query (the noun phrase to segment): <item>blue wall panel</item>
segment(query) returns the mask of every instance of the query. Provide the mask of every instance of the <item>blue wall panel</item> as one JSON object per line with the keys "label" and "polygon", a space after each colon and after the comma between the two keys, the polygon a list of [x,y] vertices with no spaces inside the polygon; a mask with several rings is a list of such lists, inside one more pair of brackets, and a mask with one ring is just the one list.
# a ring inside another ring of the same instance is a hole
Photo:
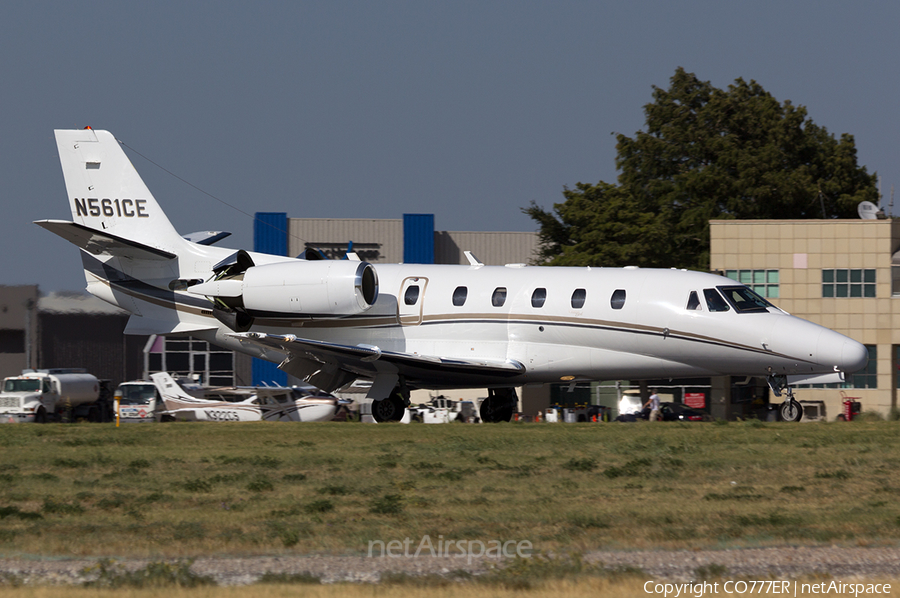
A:
{"label": "blue wall panel", "polygon": [[403,263],[434,264],[434,214],[403,214],[404,254]]}
{"label": "blue wall panel", "polygon": [[[288,251],[288,222],[287,213],[256,212],[254,222],[254,252],[286,256]],[[254,358],[252,362],[252,375],[253,385],[261,385],[265,384],[286,386],[288,381],[287,374],[277,368],[277,364]]]}
{"label": "blue wall panel", "polygon": [[269,254],[286,256],[288,249],[288,221],[286,213],[257,212],[254,219],[254,251]]}

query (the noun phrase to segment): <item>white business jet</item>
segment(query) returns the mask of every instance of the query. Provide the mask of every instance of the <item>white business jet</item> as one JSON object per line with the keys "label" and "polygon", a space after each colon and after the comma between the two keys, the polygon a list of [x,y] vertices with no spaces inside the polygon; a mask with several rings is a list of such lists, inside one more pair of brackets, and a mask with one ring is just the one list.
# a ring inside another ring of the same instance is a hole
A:
{"label": "white business jet", "polygon": [[359,261],[306,260],[213,247],[203,235],[185,238],[175,230],[111,133],[89,129],[55,131],[73,221],[45,220],[36,223],[80,247],[89,292],[132,313],[125,334],[187,334],[276,363],[283,370],[331,393],[359,378],[372,380],[373,414],[378,421],[400,420],[412,389],[488,388],[489,396],[481,406],[483,421],[510,420],[516,401],[514,387],[523,384],[729,375],[766,377],[777,396],[788,394],[781,408],[784,419],[799,421],[803,411],[791,393],[790,383],[837,381],[867,364],[866,347],[831,330],[787,314],[741,284],[715,274],[669,269],[527,267],[523,265],[485,266],[470,258],[470,265],[371,264]]}

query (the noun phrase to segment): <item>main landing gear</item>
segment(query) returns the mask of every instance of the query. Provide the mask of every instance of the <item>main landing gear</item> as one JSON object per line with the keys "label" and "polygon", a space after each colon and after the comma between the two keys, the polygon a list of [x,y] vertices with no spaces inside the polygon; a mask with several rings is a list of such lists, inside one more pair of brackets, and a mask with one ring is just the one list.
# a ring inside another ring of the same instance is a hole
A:
{"label": "main landing gear", "polygon": [[492,423],[507,422],[511,420],[513,414],[516,409],[518,400],[514,388],[500,388],[496,389],[488,389],[488,397],[481,402],[480,413],[482,421]]}
{"label": "main landing gear", "polygon": [[396,386],[388,397],[380,400],[373,401],[372,406],[372,415],[376,422],[381,423],[401,420],[407,408],[410,404],[409,393],[404,384]]}
{"label": "main landing gear", "polygon": [[801,404],[794,398],[792,390],[787,381],[786,376],[780,376],[770,375],[767,379],[768,383],[774,394],[778,397],[782,396],[782,391],[786,392],[787,398],[780,404],[779,411],[782,420],[790,422],[799,422],[803,414],[803,409]]}
{"label": "main landing gear", "polygon": [[[509,422],[516,410],[518,401],[514,388],[499,388],[497,389],[488,389],[488,397],[482,401],[480,409],[481,420],[490,423]],[[379,423],[397,421],[401,421],[410,403],[409,396],[409,390],[401,378],[401,383],[394,388],[388,397],[374,400],[371,407],[373,419]]]}

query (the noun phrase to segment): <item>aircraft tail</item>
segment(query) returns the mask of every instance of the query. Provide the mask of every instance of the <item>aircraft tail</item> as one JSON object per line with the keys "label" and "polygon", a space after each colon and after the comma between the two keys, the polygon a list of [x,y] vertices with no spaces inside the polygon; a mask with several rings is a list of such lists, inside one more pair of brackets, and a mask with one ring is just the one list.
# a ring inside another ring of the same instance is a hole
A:
{"label": "aircraft tail", "polygon": [[176,231],[112,134],[107,131],[87,129],[78,130],[56,130],[55,135],[74,223],[116,238],[134,242],[152,248],[175,253],[187,243]]}
{"label": "aircraft tail", "polygon": [[183,390],[176,380],[169,374],[164,372],[150,374],[150,376],[160,396],[163,400],[184,399],[191,401],[195,401],[196,399]]}

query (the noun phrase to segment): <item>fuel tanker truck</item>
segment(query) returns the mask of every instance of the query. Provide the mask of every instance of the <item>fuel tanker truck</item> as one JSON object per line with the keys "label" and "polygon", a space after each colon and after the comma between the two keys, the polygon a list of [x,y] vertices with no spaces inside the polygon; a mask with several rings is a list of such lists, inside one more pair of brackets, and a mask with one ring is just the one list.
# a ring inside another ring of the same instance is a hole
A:
{"label": "fuel tanker truck", "polygon": [[49,369],[45,370],[23,370],[22,376],[8,377],[3,380],[0,396],[0,423],[67,421],[87,420],[96,422],[112,420],[112,409],[108,382],[99,380],[82,369]]}

